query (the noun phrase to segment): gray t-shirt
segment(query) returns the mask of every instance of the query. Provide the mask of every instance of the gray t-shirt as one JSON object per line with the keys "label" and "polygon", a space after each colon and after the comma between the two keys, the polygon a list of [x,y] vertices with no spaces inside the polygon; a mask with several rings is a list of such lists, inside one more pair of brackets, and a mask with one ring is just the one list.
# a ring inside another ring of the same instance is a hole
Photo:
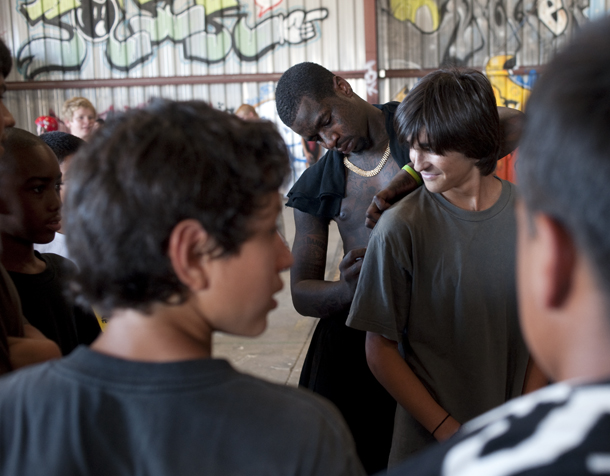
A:
{"label": "gray t-shirt", "polygon": [[302,390],[276,385],[235,371],[225,360],[205,359],[168,363],[146,363],[121,360],[79,347],[66,358],[9,374],[0,380],[0,475],[130,475],[164,476],[171,475],[278,475],[363,475],[349,431],[336,410],[326,401]]}
{"label": "gray t-shirt", "polygon": [[[347,324],[351,327],[380,334],[398,343],[402,356],[436,401],[459,422],[463,423],[521,393],[528,361],[528,353],[519,330],[515,285],[515,252],[516,228],[514,214],[515,186],[503,180],[501,196],[491,208],[478,212],[463,210],[453,205],[439,194],[434,194],[422,187],[385,212],[371,236]],[[398,405],[390,464],[395,464],[435,440],[430,433]]]}

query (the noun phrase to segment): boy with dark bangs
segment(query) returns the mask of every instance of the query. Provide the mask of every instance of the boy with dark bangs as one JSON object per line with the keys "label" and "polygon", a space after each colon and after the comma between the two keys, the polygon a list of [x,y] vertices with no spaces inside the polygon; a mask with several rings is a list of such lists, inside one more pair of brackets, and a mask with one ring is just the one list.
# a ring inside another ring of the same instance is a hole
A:
{"label": "boy with dark bangs", "polygon": [[610,49],[599,47],[610,43],[610,18],[606,17],[584,26],[547,66],[541,80],[536,83],[527,107],[527,117],[517,167],[521,196],[517,204],[517,273],[520,320],[526,342],[537,362],[556,384],[509,402],[465,424],[455,437],[426,451],[392,471],[393,476],[451,476],[474,475],[497,476],[578,476],[608,474],[610,467],[610,306],[610,198],[607,185],[610,178],[610,143],[607,136],[610,126]]}
{"label": "boy with dark bangs", "polygon": [[433,441],[447,439],[465,422],[517,395],[536,383],[537,372],[527,372],[529,356],[519,330],[514,275],[515,250],[514,186],[493,176],[499,149],[499,118],[491,85],[481,73],[473,70],[440,70],[424,77],[398,108],[395,120],[399,138],[410,145],[410,157],[425,186],[412,193],[384,214],[372,233],[347,325],[367,332],[366,353],[371,371],[398,402],[390,464],[394,465]]}
{"label": "boy with dark bangs", "polygon": [[247,122],[198,102],[179,103],[160,101],[146,109],[130,111],[109,121],[73,159],[66,196],[66,233],[68,249],[80,266],[73,290],[110,318],[105,331],[89,348],[81,347],[60,361],[28,370],[0,381],[0,474],[38,475],[43,467],[46,475],[132,474],[282,475],[363,475],[349,432],[336,410],[323,400],[294,388],[275,385],[235,371],[226,361],[212,359],[212,333],[218,331],[253,337],[266,329],[267,313],[277,305],[272,296],[284,286],[279,273],[291,265],[292,255],[277,232],[276,219],[281,207],[278,189],[289,169],[286,147],[274,126],[266,121]]}

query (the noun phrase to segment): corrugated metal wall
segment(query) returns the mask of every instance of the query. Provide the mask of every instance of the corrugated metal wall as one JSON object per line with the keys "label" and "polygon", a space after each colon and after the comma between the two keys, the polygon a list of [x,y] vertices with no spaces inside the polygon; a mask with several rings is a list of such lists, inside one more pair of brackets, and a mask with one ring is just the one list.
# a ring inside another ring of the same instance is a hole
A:
{"label": "corrugated metal wall", "polygon": [[[1,0],[0,5],[0,33],[14,53],[16,66],[8,80],[12,89],[5,96],[19,126],[34,131],[34,119],[51,111],[59,114],[64,100],[77,95],[88,97],[102,115],[144,104],[152,97],[207,100],[217,108],[233,111],[242,103],[254,104],[261,116],[276,121],[297,159],[303,158],[299,138],[280,123],[275,113],[274,84],[285,69],[301,61],[315,61],[347,77],[359,96],[372,98],[379,90],[379,103],[402,97],[425,71],[448,63],[477,67],[486,71],[496,90],[499,104],[522,108],[541,67],[586,19],[601,15],[610,8],[610,0],[377,0],[269,0]],[[376,16],[377,46],[375,50],[375,22],[370,23],[370,16]],[[297,169],[305,166],[302,160],[296,160]]]}
{"label": "corrugated metal wall", "polygon": [[[6,95],[6,101],[19,126],[35,132],[34,119],[53,111],[59,116],[64,99],[83,95],[91,100],[101,115],[145,104],[152,97],[179,99],[202,99],[221,109],[233,111],[242,103],[254,104],[260,116],[276,121],[297,159],[303,157],[299,138],[280,123],[275,112],[274,95],[275,80],[290,66],[304,60],[320,63],[334,71],[354,71],[364,68],[363,0],[4,0],[0,4],[0,33],[14,53],[15,67],[7,81],[19,81],[31,88],[30,81],[41,81],[45,89],[10,90]],[[53,81],[82,80],[74,89],[53,88]],[[366,98],[366,86],[363,78],[351,81],[358,93]],[[271,80],[257,81],[257,76],[251,76],[249,82],[241,82],[238,75],[272,75]],[[168,86],[159,80],[153,85],[147,85],[146,78],[167,78]],[[115,87],[111,82],[120,79],[133,79],[132,83]],[[180,81],[189,82],[192,77],[197,84],[173,84]],[[297,169],[305,166],[303,161],[296,160]]]}
{"label": "corrugated metal wall", "polygon": [[[428,70],[450,65],[473,67],[484,71],[493,86],[498,105],[523,110],[535,82],[546,64],[578,27],[590,19],[604,15],[610,8],[610,0],[377,0],[377,22],[378,62],[381,76],[387,77],[379,81],[379,102],[386,102],[392,99],[400,100]],[[514,182],[514,154],[498,163],[496,175]],[[610,45],[599,45],[606,48]]]}
{"label": "corrugated metal wall", "polygon": [[378,52],[379,69],[384,71],[388,79],[380,80],[380,102],[403,96],[417,80],[418,70],[429,70],[445,65],[455,65],[479,68],[485,72],[494,86],[499,105],[522,108],[537,77],[547,62],[576,29],[591,18],[601,16],[610,9],[610,0],[377,0]]}

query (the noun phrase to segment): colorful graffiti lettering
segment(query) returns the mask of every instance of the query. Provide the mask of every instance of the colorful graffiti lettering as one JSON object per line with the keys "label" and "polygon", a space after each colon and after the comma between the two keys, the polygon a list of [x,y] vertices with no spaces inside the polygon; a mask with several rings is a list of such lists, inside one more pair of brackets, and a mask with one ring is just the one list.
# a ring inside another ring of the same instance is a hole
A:
{"label": "colorful graffiti lettering", "polygon": [[[585,17],[589,2],[567,0],[573,4],[567,9],[562,0],[536,0],[528,14],[536,14],[538,20],[556,36],[564,34],[570,22],[575,20],[579,25]],[[389,10],[394,18],[402,22],[409,22],[423,33],[431,33],[437,31],[441,25],[441,17],[437,4],[432,0],[390,0]],[[510,23],[510,20],[517,20],[517,27],[524,19],[524,13],[518,9],[513,10],[514,19],[507,18],[506,11],[508,10],[502,1],[496,3],[492,0],[486,5],[477,5],[477,0],[473,0],[456,8],[466,14],[478,10],[484,15],[473,19],[479,22],[487,22],[491,20],[501,27],[501,23]],[[456,7],[444,2],[444,15],[442,20],[446,21],[447,14]]]}
{"label": "colorful graffiti lettering", "polygon": [[589,7],[596,0],[378,0],[378,9],[385,17],[386,26],[381,33],[380,43],[389,45],[383,66],[403,69],[428,69],[447,65],[480,67],[484,65],[486,73],[494,86],[499,104],[522,109],[537,74],[517,76],[512,73],[518,61],[523,65],[533,65],[545,64],[562,45],[572,33],[588,21]]}
{"label": "colorful graffiti lettering", "polygon": [[485,68],[485,72],[492,85],[498,106],[510,107],[522,110],[531,92],[531,88],[536,78],[536,73],[532,72],[526,82],[523,76],[516,76],[510,71],[515,65],[515,57],[511,55],[500,55],[491,58],[488,62]]}
{"label": "colorful graffiti lettering", "polygon": [[[180,49],[182,60],[211,64],[223,62],[232,51],[241,61],[255,61],[279,46],[300,44],[318,37],[319,28],[315,25],[329,16],[326,7],[309,10],[296,9],[267,15],[252,26],[248,20],[250,9],[234,0],[26,0],[18,6],[20,12],[31,26],[42,24],[48,26],[41,35],[33,35],[21,45],[17,55],[17,65],[24,78],[31,79],[51,71],[80,71],[93,44],[99,44],[105,48],[105,57],[112,70],[129,71],[153,58],[162,44],[170,42]],[[266,8],[259,12],[259,18],[282,3],[257,0],[257,6]]]}
{"label": "colorful graffiti lettering", "polygon": [[261,18],[264,14],[278,6],[279,6],[282,1],[283,0],[255,0],[256,5],[259,9],[258,17]]}
{"label": "colorful graffiti lettering", "polygon": [[538,0],[537,3],[538,18],[554,35],[559,36],[566,30],[568,23],[568,14],[565,9],[561,0]]}
{"label": "colorful graffiti lettering", "polygon": [[392,14],[395,18],[401,21],[409,21],[421,31],[427,33],[437,30],[439,26],[440,18],[438,7],[433,0],[391,0],[390,6]]}
{"label": "colorful graffiti lettering", "polygon": [[[568,35],[587,21],[590,0],[380,0],[381,11],[389,15],[393,21],[388,23],[387,34],[388,41],[398,43],[407,39],[418,48],[413,51],[413,57],[390,58],[392,61],[407,60],[417,60],[423,55],[438,54],[438,64],[468,65],[473,57],[488,56],[510,53],[516,55],[532,45],[538,45],[543,56],[539,59],[543,64],[566,39]],[[427,60],[425,67],[432,67]],[[533,52],[528,56],[535,57]]]}

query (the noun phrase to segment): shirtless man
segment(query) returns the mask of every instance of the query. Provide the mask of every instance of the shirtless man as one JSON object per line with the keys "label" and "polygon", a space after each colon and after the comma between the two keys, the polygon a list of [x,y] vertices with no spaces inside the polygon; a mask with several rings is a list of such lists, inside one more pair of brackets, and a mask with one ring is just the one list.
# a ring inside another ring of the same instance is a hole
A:
{"label": "shirtless man", "polygon": [[[287,70],[279,81],[276,91],[276,102],[279,116],[288,127],[306,139],[320,142],[329,152],[316,164],[306,170],[289,194],[288,206],[294,207],[296,230],[293,252],[295,261],[291,273],[291,291],[295,308],[303,315],[321,318],[314,333],[299,383],[330,399],[339,407],[352,431],[359,455],[367,472],[371,474],[386,468],[391,442],[395,402],[376,380],[368,368],[364,351],[365,333],[347,328],[345,323],[353,297],[370,231],[364,224],[367,208],[377,192],[386,187],[409,161],[409,151],[399,144],[395,134],[393,120],[397,101],[376,107],[356,95],[347,81],[314,63],[301,63]],[[333,282],[324,280],[330,220],[336,221],[343,243],[345,256],[340,264],[340,279]],[[385,194],[371,217],[395,198],[417,188],[419,177],[411,170],[399,175],[393,189]],[[512,117],[519,112],[503,110],[500,118]]]}

